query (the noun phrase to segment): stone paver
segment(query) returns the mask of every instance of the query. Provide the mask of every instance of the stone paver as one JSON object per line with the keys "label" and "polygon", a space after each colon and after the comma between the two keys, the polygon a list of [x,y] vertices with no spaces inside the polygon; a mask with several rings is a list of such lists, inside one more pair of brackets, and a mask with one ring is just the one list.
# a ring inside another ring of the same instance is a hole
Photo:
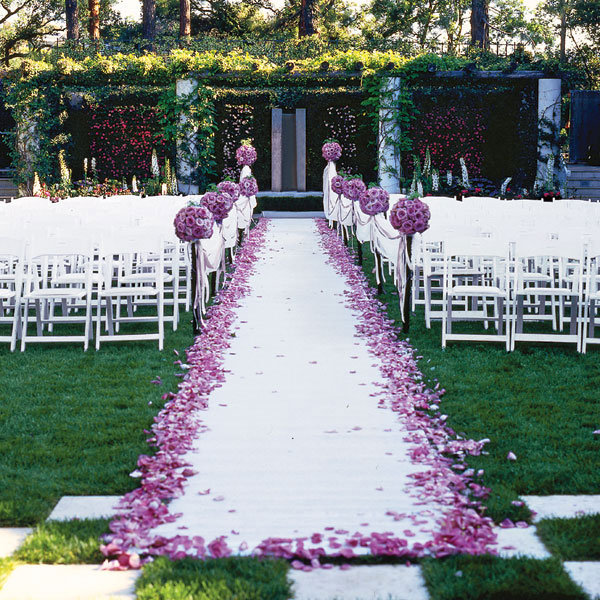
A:
{"label": "stone paver", "polygon": [[504,558],[510,558],[518,556],[540,559],[548,558],[551,556],[541,541],[537,536],[535,527],[531,526],[525,529],[517,528],[504,529],[497,527],[494,530],[498,537],[498,543],[496,547],[500,556]]}
{"label": "stone paver", "polygon": [[111,518],[116,512],[115,507],[120,500],[120,496],[63,496],[59,501],[50,515],[47,520],[57,520],[88,519]]}
{"label": "stone paver", "polygon": [[23,565],[15,568],[0,591],[0,600],[135,600],[135,582],[140,573],[139,571],[102,571],[99,566],[89,565]]}
{"label": "stone paver", "polygon": [[564,562],[564,567],[574,581],[583,588],[584,591],[589,595],[592,600],[600,600],[600,562]]}
{"label": "stone paver", "polygon": [[11,555],[20,547],[27,536],[32,532],[32,528],[0,528],[0,558],[4,558]]}
{"label": "stone paver", "polygon": [[319,569],[311,572],[295,571],[290,571],[290,578],[293,582],[294,600],[427,600],[428,596],[424,581],[419,566],[357,566],[344,571],[339,568],[328,570]]}
{"label": "stone paver", "polygon": [[600,513],[600,495],[563,495],[535,496],[534,495],[521,497],[530,509],[537,513],[532,521],[536,522],[542,519],[551,518],[574,518],[587,514],[595,514]]}

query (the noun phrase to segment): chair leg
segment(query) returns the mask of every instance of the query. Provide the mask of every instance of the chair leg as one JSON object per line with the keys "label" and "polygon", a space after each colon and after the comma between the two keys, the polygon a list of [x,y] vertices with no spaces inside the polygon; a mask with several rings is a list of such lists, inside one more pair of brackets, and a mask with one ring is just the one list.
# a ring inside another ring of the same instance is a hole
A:
{"label": "chair leg", "polygon": [[21,347],[21,352],[25,351],[27,332],[28,321],[29,305],[29,300],[25,299],[23,307],[23,324],[22,328]]}
{"label": "chair leg", "polygon": [[424,306],[426,327],[428,329],[432,328],[431,327],[431,277],[427,276],[424,279],[424,296],[425,302]]}

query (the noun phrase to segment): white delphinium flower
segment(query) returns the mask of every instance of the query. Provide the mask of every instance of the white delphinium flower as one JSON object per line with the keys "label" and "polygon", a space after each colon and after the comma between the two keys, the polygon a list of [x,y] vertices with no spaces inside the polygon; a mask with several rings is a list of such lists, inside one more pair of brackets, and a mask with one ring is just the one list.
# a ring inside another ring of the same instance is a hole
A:
{"label": "white delphinium flower", "polygon": [[151,161],[151,173],[153,178],[159,178],[160,176],[160,171],[157,154],[155,149],[152,150]]}
{"label": "white delphinium flower", "polygon": [[93,177],[96,177],[97,175],[97,169],[96,160],[93,156],[91,159],[91,173]]}
{"label": "white delphinium flower", "polygon": [[439,172],[435,168],[432,172],[432,188],[435,192],[439,190],[439,181],[440,183]]}
{"label": "white delphinium flower", "polygon": [[138,189],[137,180],[135,175],[133,175],[132,180],[132,184],[131,188],[133,193],[138,193]]}
{"label": "white delphinium flower", "polygon": [[464,158],[461,157],[459,160],[460,161],[462,180],[462,184],[467,190],[470,186],[468,171],[465,163]]}
{"label": "white delphinium flower", "polygon": [[501,186],[501,194],[504,195],[505,195],[508,187],[509,182],[512,180],[512,177],[509,177],[505,179]]}
{"label": "white delphinium flower", "polygon": [[178,183],[177,179],[176,170],[174,166],[173,165],[171,172],[171,192],[173,195],[177,195],[179,190],[178,189]]}
{"label": "white delphinium flower", "polygon": [[35,171],[32,189],[32,195],[34,196],[38,196],[41,192],[41,185],[39,179],[38,173],[36,172]]}
{"label": "white delphinium flower", "polygon": [[422,197],[424,194],[423,190],[423,186],[420,180],[418,180],[417,183],[417,190],[416,190],[419,197]]}
{"label": "white delphinium flower", "polygon": [[88,160],[86,156],[83,161],[84,179],[87,179],[88,167]]}
{"label": "white delphinium flower", "polygon": [[424,175],[428,175],[430,173],[431,169],[431,158],[429,146],[428,146],[426,150],[426,154],[425,155],[423,171]]}
{"label": "white delphinium flower", "polygon": [[61,150],[58,157],[59,163],[59,167],[61,182],[64,185],[69,185],[71,181],[71,175],[70,171],[67,166],[65,158],[65,151]]}
{"label": "white delphinium flower", "polygon": [[413,195],[416,191],[416,174],[415,174],[411,183],[410,191],[410,195]]}

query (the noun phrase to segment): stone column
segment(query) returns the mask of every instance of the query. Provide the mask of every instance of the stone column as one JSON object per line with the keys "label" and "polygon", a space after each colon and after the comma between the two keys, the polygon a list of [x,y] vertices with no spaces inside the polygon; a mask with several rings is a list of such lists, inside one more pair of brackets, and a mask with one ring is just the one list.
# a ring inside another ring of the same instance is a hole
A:
{"label": "stone column", "polygon": [[[199,190],[198,185],[193,182],[195,167],[192,160],[188,157],[184,151],[184,146],[192,155],[196,153],[196,136],[197,132],[195,128],[190,128],[187,124],[187,116],[183,114],[179,118],[179,133],[177,141],[177,164],[178,186],[179,190],[188,194],[197,194]],[[197,81],[193,79],[182,79],[177,81],[176,86],[176,93],[178,97],[183,97],[190,96],[197,92]]]}
{"label": "stone column", "polygon": [[306,191],[306,109],[296,109],[296,156],[297,166],[296,170],[297,180],[297,191],[302,192]]}
{"label": "stone column", "polygon": [[392,142],[399,140],[400,130],[396,118],[400,97],[401,78],[391,77],[382,82],[381,101],[379,116],[378,151],[379,180],[381,187],[391,193],[400,193],[401,159],[400,152]]}
{"label": "stone column", "polygon": [[22,168],[19,174],[26,178],[26,183],[19,186],[19,194],[27,196],[31,195],[33,188],[34,174],[36,169],[35,164],[35,158],[40,149],[40,145],[36,121],[28,113],[17,123],[16,132],[16,147],[22,159]]}
{"label": "stone column", "polygon": [[272,109],[271,153],[271,173],[272,177],[271,190],[275,192],[280,192],[282,188],[282,135],[283,109]]}
{"label": "stone column", "polygon": [[[537,172],[536,181],[541,182],[544,177],[548,158],[551,154],[558,158],[559,149],[558,138],[560,132],[561,122],[561,79],[540,79],[538,82],[538,149]],[[555,170],[558,171],[558,160],[555,161]]]}

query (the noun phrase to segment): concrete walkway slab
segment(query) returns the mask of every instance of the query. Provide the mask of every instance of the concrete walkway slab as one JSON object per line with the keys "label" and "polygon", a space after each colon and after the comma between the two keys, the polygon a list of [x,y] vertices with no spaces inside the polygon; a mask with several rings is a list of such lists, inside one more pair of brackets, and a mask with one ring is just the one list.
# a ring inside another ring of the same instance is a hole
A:
{"label": "concrete walkway slab", "polygon": [[497,549],[500,556],[504,558],[510,558],[519,556],[540,559],[545,559],[551,556],[536,533],[535,527],[531,526],[527,528],[514,528],[506,529],[498,527],[494,528],[494,531],[497,535]]}
{"label": "concrete walkway slab", "polygon": [[22,544],[28,535],[32,533],[32,528],[0,528],[0,558],[4,558],[12,555]]}
{"label": "concrete walkway slab", "polygon": [[342,570],[338,567],[328,570],[319,569],[311,572],[295,571],[290,572],[290,578],[293,582],[294,600],[425,600],[429,598],[419,566],[405,566],[362,566],[352,567],[347,570]]}
{"label": "concrete walkway slab", "polygon": [[114,507],[120,502],[120,496],[63,496],[59,501],[48,518],[47,520],[58,520],[62,521],[76,519],[92,519],[109,518],[115,515],[117,511]]}
{"label": "concrete walkway slab", "polygon": [[565,570],[569,573],[570,577],[590,596],[591,600],[600,600],[600,562],[574,562],[569,561],[564,563]]}
{"label": "concrete walkway slab", "polygon": [[102,571],[99,566],[89,565],[23,565],[15,568],[0,591],[0,600],[135,600],[135,582],[140,573],[139,571]]}
{"label": "concrete walkway slab", "polygon": [[539,496],[528,495],[520,498],[525,502],[529,508],[537,513],[532,521],[537,522],[542,519],[555,518],[574,518],[585,515],[600,513],[600,495],[561,495]]}

